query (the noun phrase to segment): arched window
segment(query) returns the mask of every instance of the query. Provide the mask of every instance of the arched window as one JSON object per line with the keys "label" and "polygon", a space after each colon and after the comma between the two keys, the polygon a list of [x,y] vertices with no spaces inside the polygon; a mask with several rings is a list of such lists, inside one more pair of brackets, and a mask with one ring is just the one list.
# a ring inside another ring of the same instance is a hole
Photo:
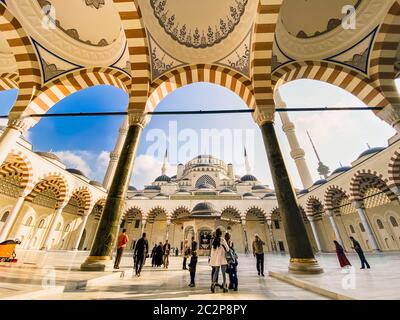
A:
{"label": "arched window", "polygon": [[38,228],[43,228],[45,223],[45,221],[43,218],[39,223]]}
{"label": "arched window", "polygon": [[70,227],[69,223],[65,228],[65,232],[69,232],[70,228]]}
{"label": "arched window", "polygon": [[26,226],[30,227],[32,223],[33,218],[32,217],[31,215],[27,220],[26,219],[25,226]]}
{"label": "arched window", "polygon": [[6,211],[3,215],[1,219],[1,222],[6,222],[10,213],[9,211]]}
{"label": "arched window", "polygon": [[361,232],[365,232],[365,229],[362,223],[359,224],[359,225]]}
{"label": "arched window", "polygon": [[354,227],[351,225],[349,226],[351,233],[355,234],[356,233]]}
{"label": "arched window", "polygon": [[398,223],[396,219],[392,216],[391,215],[390,219],[389,219],[393,227],[398,227]]}
{"label": "arched window", "polygon": [[216,183],[213,178],[208,175],[202,175],[197,181],[195,186],[197,189],[200,185],[207,184],[212,185],[215,189],[216,187]]}
{"label": "arched window", "polygon": [[60,231],[61,229],[61,223],[58,223],[57,228],[56,226],[56,231]]}
{"label": "arched window", "polygon": [[384,229],[384,226],[381,220],[379,218],[377,221],[378,228],[382,230]]}

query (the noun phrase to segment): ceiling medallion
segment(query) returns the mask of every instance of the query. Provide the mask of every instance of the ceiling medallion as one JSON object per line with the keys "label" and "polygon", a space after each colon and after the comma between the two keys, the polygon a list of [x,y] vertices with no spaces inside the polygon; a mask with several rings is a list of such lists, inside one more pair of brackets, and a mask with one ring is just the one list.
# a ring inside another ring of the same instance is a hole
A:
{"label": "ceiling medallion", "polygon": [[229,13],[227,13],[226,17],[220,17],[219,21],[215,26],[210,25],[205,29],[200,30],[199,26],[190,29],[184,24],[180,26],[174,13],[170,13],[167,4],[168,0],[150,0],[154,13],[161,26],[174,40],[187,47],[192,48],[207,48],[219,43],[231,34],[240,21],[245,11],[248,0],[235,0],[233,4],[229,6]]}

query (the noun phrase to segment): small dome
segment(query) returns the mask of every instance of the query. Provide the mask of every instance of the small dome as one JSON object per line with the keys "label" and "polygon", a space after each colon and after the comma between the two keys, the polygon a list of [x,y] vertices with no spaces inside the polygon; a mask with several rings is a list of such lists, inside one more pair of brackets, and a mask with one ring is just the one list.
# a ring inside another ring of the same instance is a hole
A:
{"label": "small dome", "polygon": [[254,194],[250,193],[247,193],[243,194],[243,197],[254,197]]}
{"label": "small dome", "polygon": [[193,208],[193,209],[191,213],[193,215],[211,215],[216,214],[219,212],[215,209],[214,205],[208,202],[203,202],[198,204]]}
{"label": "small dome", "polygon": [[260,185],[255,185],[257,186],[253,186],[252,189],[253,190],[264,190],[268,189],[264,186]]}
{"label": "small dome", "polygon": [[221,193],[234,193],[234,191],[228,188],[224,188],[224,189],[219,192]]}
{"label": "small dome", "polygon": [[302,190],[297,194],[301,195],[309,193],[309,190],[308,189],[304,189]]}
{"label": "small dome", "polygon": [[382,147],[374,147],[376,148],[371,148],[367,150],[360,154],[361,155],[357,158],[360,159],[366,156],[375,154],[384,150],[386,149]]}
{"label": "small dome", "polygon": [[313,184],[313,186],[317,186],[325,184],[327,181],[328,180],[322,179],[321,179],[317,181]]}
{"label": "small dome", "polygon": [[170,182],[171,180],[171,178],[165,175],[163,175],[159,176],[158,178],[156,178],[155,182]]}
{"label": "small dome", "polygon": [[346,166],[338,168],[332,172],[331,176],[335,175],[336,174],[342,173],[348,171],[352,169],[353,168],[349,166]]}
{"label": "small dome", "polygon": [[199,189],[215,189],[215,187],[207,183],[204,183],[200,185],[196,188]]}
{"label": "small dome", "polygon": [[34,152],[37,154],[42,157],[47,158],[53,160],[55,160],[61,163],[62,163],[62,162],[58,156],[52,153],[48,152]]}
{"label": "small dome", "polygon": [[92,180],[94,181],[90,181],[89,185],[90,183],[90,185],[103,188],[103,186],[100,182],[96,181]]}
{"label": "small dome", "polygon": [[242,177],[241,180],[243,182],[247,182],[254,181],[252,182],[258,181],[256,177],[252,175],[246,175]]}
{"label": "small dome", "polygon": [[157,186],[146,186],[144,190],[149,191],[160,191],[161,189],[161,187]]}
{"label": "small dome", "polygon": [[276,195],[275,193],[267,193],[263,198],[263,199],[273,197],[277,196]]}
{"label": "small dome", "polygon": [[183,194],[190,194],[190,193],[187,189],[183,188],[182,188],[178,190],[177,193],[181,194],[185,193]]}
{"label": "small dome", "polygon": [[147,198],[143,193],[137,193],[139,194],[135,194],[134,197],[140,198],[138,197]]}
{"label": "small dome", "polygon": [[175,175],[171,177],[171,180],[176,180],[177,179],[177,175]]}
{"label": "small dome", "polygon": [[70,169],[66,169],[66,171],[72,174],[85,177],[86,179],[86,177],[83,172],[77,169],[69,168]]}
{"label": "small dome", "polygon": [[160,193],[158,194],[154,197],[158,197],[166,198],[170,197],[166,194],[164,193]]}
{"label": "small dome", "polygon": [[128,189],[128,191],[137,191],[137,189],[133,186],[129,186]]}

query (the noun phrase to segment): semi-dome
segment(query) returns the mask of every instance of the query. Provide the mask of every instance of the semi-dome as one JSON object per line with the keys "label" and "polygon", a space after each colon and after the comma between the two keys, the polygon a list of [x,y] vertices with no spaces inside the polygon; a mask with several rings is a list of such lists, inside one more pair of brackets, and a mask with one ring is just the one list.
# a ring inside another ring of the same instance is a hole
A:
{"label": "semi-dome", "polygon": [[234,193],[234,191],[228,188],[224,188],[224,189],[219,192],[221,193]]}
{"label": "semi-dome", "polygon": [[162,175],[158,177],[157,177],[155,181],[156,182],[170,182],[171,180],[171,178],[166,175]]}
{"label": "semi-dome", "polygon": [[58,162],[62,163],[61,159],[56,155],[52,153],[48,152],[34,152],[38,155],[45,158],[58,161]]}
{"label": "semi-dome", "polygon": [[183,188],[181,188],[176,192],[179,194],[190,194],[190,193],[187,189]]}
{"label": "semi-dome", "polygon": [[253,182],[258,181],[256,177],[252,175],[246,175],[242,177],[241,180],[243,182],[251,182],[249,181]]}
{"label": "semi-dome", "polygon": [[250,193],[247,193],[243,194],[243,197],[255,197],[254,194]]}
{"label": "semi-dome", "polygon": [[253,190],[266,190],[267,188],[265,186],[261,185],[255,185],[257,186],[253,186],[252,189]]}
{"label": "semi-dome", "polygon": [[204,184],[200,184],[197,188],[198,189],[215,189],[215,187],[210,184],[206,183],[202,183]]}
{"label": "semi-dome", "polygon": [[313,186],[317,186],[325,184],[327,181],[328,180],[322,179],[318,180],[313,184]]}
{"label": "semi-dome", "polygon": [[273,197],[277,196],[275,195],[277,194],[270,192],[272,193],[267,193],[263,198],[263,199]]}
{"label": "semi-dome", "polygon": [[373,147],[375,148],[371,148],[361,153],[359,157],[357,158],[360,159],[366,156],[375,154],[384,150],[386,148],[380,147]]}
{"label": "semi-dome", "polygon": [[103,188],[103,184],[97,181],[93,180],[89,182],[89,184],[96,187],[100,187]]}
{"label": "semi-dome", "polygon": [[331,175],[331,176],[341,173],[346,172],[352,169],[352,167],[348,166],[342,166],[344,167],[340,167],[333,171]]}
{"label": "semi-dome", "polygon": [[191,214],[192,215],[203,216],[207,216],[214,215],[218,214],[218,212],[214,206],[214,205],[208,202],[203,202],[198,204],[192,209]]}
{"label": "semi-dome", "polygon": [[133,186],[129,186],[128,189],[128,191],[137,191],[137,189]]}
{"label": "semi-dome", "polygon": [[146,198],[147,199],[146,195],[142,193],[138,193],[134,195],[134,197],[139,198]]}
{"label": "semi-dome", "polygon": [[66,168],[66,171],[72,174],[84,177],[86,178],[86,177],[83,172],[77,169],[72,168],[68,168],[67,170]]}
{"label": "semi-dome", "polygon": [[161,189],[161,187],[157,186],[146,186],[144,190],[149,191],[160,191]]}
{"label": "semi-dome", "polygon": [[168,198],[169,196],[167,194],[163,193],[160,193],[156,195],[155,198]]}

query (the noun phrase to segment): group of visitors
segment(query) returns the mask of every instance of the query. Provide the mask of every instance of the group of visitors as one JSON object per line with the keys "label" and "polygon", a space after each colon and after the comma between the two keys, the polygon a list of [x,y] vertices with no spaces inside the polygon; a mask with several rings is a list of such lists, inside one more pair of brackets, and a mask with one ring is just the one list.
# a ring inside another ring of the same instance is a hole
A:
{"label": "group of visitors", "polygon": [[164,245],[161,241],[158,245],[156,244],[155,244],[152,250],[151,255],[152,267],[159,267],[164,266],[164,268],[168,268],[169,264],[169,258],[171,251],[171,246],[168,240],[166,240]]}
{"label": "group of visitors", "polygon": [[[349,237],[352,242],[352,249],[354,249],[358,255],[360,259],[361,263],[361,269],[365,269],[366,266],[370,270],[370,266],[366,259],[362,248],[360,244],[354,237]],[[339,263],[342,268],[346,268],[351,267],[351,264],[346,256],[344,248],[335,240],[334,242]]]}

